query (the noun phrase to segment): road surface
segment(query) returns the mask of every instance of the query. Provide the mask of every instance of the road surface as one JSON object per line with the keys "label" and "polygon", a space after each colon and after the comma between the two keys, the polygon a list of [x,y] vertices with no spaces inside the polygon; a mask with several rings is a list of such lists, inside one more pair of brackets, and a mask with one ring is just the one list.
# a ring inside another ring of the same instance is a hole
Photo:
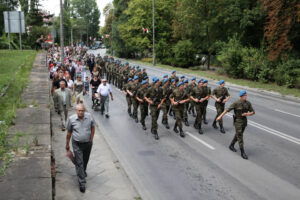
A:
{"label": "road surface", "polygon": [[[110,102],[110,116],[108,120],[98,112],[92,111],[90,97],[85,96],[85,103],[94,117],[102,133],[116,154],[128,175],[143,199],[156,200],[183,200],[197,199],[214,200],[218,199],[257,200],[262,199],[283,200],[300,200],[300,108],[299,103],[278,98],[271,95],[258,92],[248,91],[248,99],[257,113],[253,116],[248,118],[248,125],[244,134],[245,149],[250,160],[242,160],[239,151],[235,153],[231,152],[228,147],[234,135],[234,128],[232,124],[232,112],[224,117],[224,126],[227,134],[222,134],[217,130],[213,129],[211,125],[216,113],[214,107],[214,100],[210,100],[207,113],[209,125],[203,125],[204,135],[200,135],[192,126],[183,128],[187,136],[183,138],[173,132],[174,120],[169,118],[170,129],[168,131],[161,123],[161,114],[158,122],[159,126],[158,131],[161,140],[155,141],[150,131],[151,123],[150,116],[146,120],[147,131],[143,131],[140,123],[136,123],[127,115],[127,106],[125,98],[121,91],[112,86],[115,101]],[[145,66],[141,66],[147,69],[147,73],[151,77],[156,76],[160,78],[165,74],[171,74],[169,70]],[[228,85],[231,98],[226,107],[239,98],[238,93],[242,88]],[[105,50],[89,51],[89,53],[105,55]],[[209,85],[212,89],[218,85],[210,80]],[[195,118],[189,115],[190,124],[194,123]],[[189,74],[188,78],[193,77]]]}

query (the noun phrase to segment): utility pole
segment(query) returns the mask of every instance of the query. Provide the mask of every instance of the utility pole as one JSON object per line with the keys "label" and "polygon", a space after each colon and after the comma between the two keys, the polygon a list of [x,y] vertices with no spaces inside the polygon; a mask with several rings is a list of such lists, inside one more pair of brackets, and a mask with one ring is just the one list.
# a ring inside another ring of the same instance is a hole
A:
{"label": "utility pole", "polygon": [[153,66],[155,66],[156,62],[155,47],[155,13],[154,11],[155,7],[154,0],[152,0],[152,8],[153,22]]}
{"label": "utility pole", "polygon": [[62,65],[64,61],[64,45],[63,30],[63,13],[62,0],[60,0],[60,39],[61,55],[61,61]]}

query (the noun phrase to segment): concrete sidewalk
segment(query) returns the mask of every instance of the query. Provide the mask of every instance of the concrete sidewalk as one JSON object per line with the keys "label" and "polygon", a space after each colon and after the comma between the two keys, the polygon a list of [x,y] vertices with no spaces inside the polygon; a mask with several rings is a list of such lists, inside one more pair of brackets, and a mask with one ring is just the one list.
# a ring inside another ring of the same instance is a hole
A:
{"label": "concrete sidewalk", "polygon": [[[61,124],[59,115],[52,109],[51,113],[53,138],[52,136],[52,146],[55,159],[55,170],[56,174],[55,179],[55,200],[65,200],[88,199],[93,200],[97,199],[110,200],[129,200],[140,199],[134,187],[119,164],[118,161],[108,145],[97,127],[96,130],[91,155],[87,169],[87,187],[85,193],[80,193],[77,178],[75,171],[75,167],[67,157],[65,157],[65,151],[66,131],[62,133],[60,126]],[[73,111],[69,112],[69,116],[75,112],[73,107]]]}

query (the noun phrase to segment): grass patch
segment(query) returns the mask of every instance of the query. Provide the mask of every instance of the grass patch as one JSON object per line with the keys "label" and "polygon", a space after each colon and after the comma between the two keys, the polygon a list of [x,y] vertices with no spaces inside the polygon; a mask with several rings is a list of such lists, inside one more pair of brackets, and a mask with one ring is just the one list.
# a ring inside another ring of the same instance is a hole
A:
{"label": "grass patch", "polygon": [[[212,79],[213,80],[220,80],[222,79],[226,81],[237,85],[250,87],[251,88],[256,88],[264,90],[269,91],[277,92],[284,96],[289,95],[296,97],[300,97],[300,90],[295,88],[288,88],[285,86],[280,86],[275,83],[265,83],[257,82],[249,80],[241,79],[237,79],[231,78],[224,74],[220,68],[218,71],[208,71],[201,68],[195,67],[189,69],[181,68],[175,68],[169,65],[160,64],[156,64],[156,67],[173,70],[176,69],[178,73],[182,73],[193,74],[199,77]],[[134,60],[130,60],[130,61],[138,64],[151,65],[151,63]]]}
{"label": "grass patch", "polygon": [[0,50],[0,92],[3,88],[7,87],[7,89],[4,96],[0,97],[0,155],[1,172],[6,168],[6,164],[9,159],[8,151],[8,147],[6,137],[7,131],[9,127],[12,123],[15,117],[16,109],[19,108],[25,107],[25,104],[21,100],[21,95],[23,90],[27,85],[29,80],[28,80],[34,60],[36,56],[36,51],[29,50],[19,51]]}

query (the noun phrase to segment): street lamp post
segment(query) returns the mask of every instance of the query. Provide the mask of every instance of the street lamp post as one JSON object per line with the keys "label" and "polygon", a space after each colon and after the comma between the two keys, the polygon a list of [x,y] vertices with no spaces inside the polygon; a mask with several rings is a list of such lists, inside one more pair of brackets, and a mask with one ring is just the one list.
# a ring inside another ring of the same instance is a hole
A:
{"label": "street lamp post", "polygon": [[62,4],[62,0],[60,0],[60,38],[61,54],[61,61],[62,65],[64,61],[64,45],[63,30],[63,11]]}
{"label": "street lamp post", "polygon": [[154,5],[154,0],[152,0],[152,8],[153,22],[153,66],[155,66],[156,62],[155,47],[155,15],[154,11],[155,7],[154,8],[155,3]]}

